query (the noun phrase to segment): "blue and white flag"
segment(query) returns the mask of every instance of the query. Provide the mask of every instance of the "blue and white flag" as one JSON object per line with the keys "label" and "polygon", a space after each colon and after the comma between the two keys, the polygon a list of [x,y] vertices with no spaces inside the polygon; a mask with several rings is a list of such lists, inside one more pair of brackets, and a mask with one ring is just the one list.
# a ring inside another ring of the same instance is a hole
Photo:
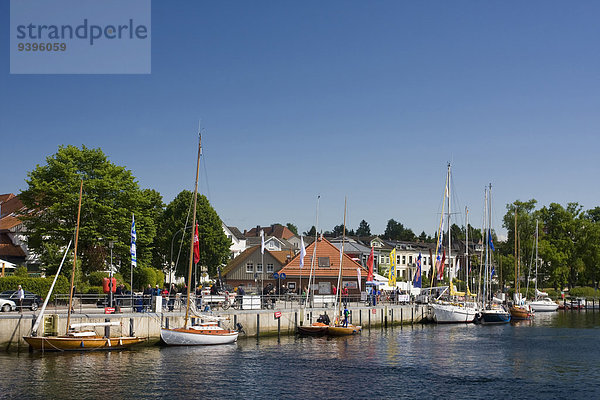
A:
{"label": "blue and white flag", "polygon": [[495,248],[492,241],[491,230],[492,229],[488,230],[488,237],[489,245],[492,251],[495,251]]}
{"label": "blue and white flag", "polygon": [[417,264],[417,269],[414,276],[413,282],[413,286],[416,288],[421,288],[422,283],[421,272],[421,253],[419,253],[419,257],[418,255],[416,266]]}
{"label": "blue and white flag", "polygon": [[264,254],[265,247],[264,234],[264,230],[262,230],[260,231],[261,241],[261,254]]}
{"label": "blue and white flag", "polygon": [[491,275],[492,278],[495,274],[495,268],[496,267],[492,266]]}
{"label": "blue and white flag", "polygon": [[135,226],[135,219],[133,213],[132,215],[131,236],[131,250],[130,248],[131,256],[131,262],[133,267],[137,267],[136,246],[136,242],[137,238]]}
{"label": "blue and white flag", "polygon": [[303,236],[301,236],[301,240],[300,259],[300,268],[303,268],[304,264],[304,258],[306,255],[306,251],[303,240]]}

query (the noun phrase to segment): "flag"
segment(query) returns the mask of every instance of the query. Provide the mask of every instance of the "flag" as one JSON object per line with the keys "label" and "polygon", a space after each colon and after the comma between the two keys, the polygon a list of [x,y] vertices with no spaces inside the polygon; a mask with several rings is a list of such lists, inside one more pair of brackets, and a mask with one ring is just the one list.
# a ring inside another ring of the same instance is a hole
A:
{"label": "flag", "polygon": [[496,251],[495,250],[492,239],[491,233],[491,229],[489,230],[488,231],[488,237],[489,245],[492,251]]}
{"label": "flag", "polygon": [[199,240],[198,229],[198,224],[196,224],[195,230],[193,248],[194,258],[193,260],[195,265],[199,262],[200,258]]}
{"label": "flag", "polygon": [[491,275],[491,277],[493,277],[495,273],[495,268],[496,267],[492,266]]}
{"label": "flag", "polygon": [[374,248],[373,245],[369,256],[367,262],[368,272],[367,281],[371,282],[374,279],[373,274],[374,254]]}
{"label": "flag", "polygon": [[304,258],[306,255],[306,251],[303,240],[303,236],[301,236],[301,240],[300,259],[300,268],[303,268],[304,264]]}
{"label": "flag", "polygon": [[131,236],[131,249],[130,247],[131,261],[132,265],[134,268],[137,266],[136,247],[137,233],[136,235],[135,223],[134,214],[132,214]]}
{"label": "flag", "polygon": [[440,262],[439,273],[438,279],[441,280],[443,279],[443,275],[445,266],[445,259],[446,257],[445,252],[445,248],[443,251],[443,254]]}
{"label": "flag", "polygon": [[456,273],[458,273],[460,269],[460,259],[457,259],[456,262]]}
{"label": "flag", "polygon": [[357,268],[357,276],[359,291],[361,291],[361,272],[360,268]]}
{"label": "flag", "polygon": [[413,286],[416,288],[421,288],[422,284],[421,273],[421,253],[419,253],[419,255],[417,259],[417,264],[416,262],[417,268],[414,277],[413,282]]}
{"label": "flag", "polygon": [[394,248],[390,253],[390,268],[388,276],[389,281],[388,285],[391,286],[395,286],[396,284],[396,249]]}
{"label": "flag", "polygon": [[261,254],[264,254],[265,247],[264,238],[264,232],[262,229],[260,233],[261,239]]}

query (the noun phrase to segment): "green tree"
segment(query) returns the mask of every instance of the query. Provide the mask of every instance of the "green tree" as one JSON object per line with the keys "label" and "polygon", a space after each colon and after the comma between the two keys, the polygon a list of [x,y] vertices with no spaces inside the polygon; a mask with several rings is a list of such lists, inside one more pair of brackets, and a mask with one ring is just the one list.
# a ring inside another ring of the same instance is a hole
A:
{"label": "green tree", "polygon": [[316,235],[316,230],[315,226],[312,226],[309,230],[304,232],[304,236],[313,237]]}
{"label": "green tree", "polygon": [[[332,233],[334,237],[341,237],[343,234],[344,228],[343,224],[339,224],[341,225],[337,225],[333,228]],[[345,233],[348,234],[348,232]]]}
{"label": "green tree", "polygon": [[132,214],[135,214],[137,235],[137,259],[140,266],[152,264],[153,244],[156,233],[156,217],[162,211],[162,199],[156,191],[141,190],[130,170],[111,163],[101,149],[90,149],[85,146],[80,148],[69,145],[59,147],[57,153],[46,158],[46,164],[38,166],[27,175],[28,188],[19,194],[28,211],[23,217],[28,231],[28,246],[41,257],[42,264],[55,268],[62,249],[74,235],[76,225],[80,180],[83,179],[83,195],[78,250],[78,258],[82,260],[82,272],[87,274],[92,271],[106,269],[108,240],[114,240],[114,256],[127,270],[129,265],[130,231]]}
{"label": "green tree", "polygon": [[363,219],[360,223],[358,228],[356,232],[356,235],[360,237],[366,237],[371,235],[370,227],[368,223]]}
{"label": "green tree", "polygon": [[387,224],[386,229],[384,233],[384,237],[390,240],[394,240],[411,241],[415,240],[416,236],[412,230],[404,227],[402,223],[398,222],[393,219],[389,219]]}
{"label": "green tree", "polygon": [[[191,207],[193,199],[193,192],[185,190],[178,194],[172,202],[168,204],[164,211],[161,221],[161,238],[157,242],[162,257],[166,260],[171,260],[175,263],[179,253],[179,261],[175,267],[176,275],[187,277],[190,246],[190,240],[192,233],[191,222],[192,224]],[[198,195],[196,219],[199,227],[199,237],[200,257],[199,266],[206,266],[210,275],[215,276],[217,272],[217,267],[224,265],[229,259],[231,241],[224,233],[221,220],[204,195]],[[171,244],[173,244],[173,252],[171,257]],[[187,228],[183,228],[187,220]]]}
{"label": "green tree", "polygon": [[298,235],[298,230],[297,226],[291,223],[287,223],[286,225],[288,229],[294,233],[296,235]]}

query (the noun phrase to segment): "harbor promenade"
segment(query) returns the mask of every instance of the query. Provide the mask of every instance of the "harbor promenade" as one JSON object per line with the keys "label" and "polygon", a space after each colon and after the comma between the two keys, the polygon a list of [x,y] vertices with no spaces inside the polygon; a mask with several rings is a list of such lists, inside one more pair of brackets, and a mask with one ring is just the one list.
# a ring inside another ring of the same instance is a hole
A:
{"label": "harbor promenade", "polygon": [[[331,318],[335,313],[334,307],[306,309],[294,308],[267,310],[231,310],[215,312],[211,315],[227,318],[220,321],[220,325],[226,328],[238,328],[240,323],[243,330],[238,340],[264,336],[295,335],[297,325],[307,325],[316,321],[320,314],[327,313]],[[113,327],[103,333],[107,335],[114,336],[120,333],[136,335],[147,339],[146,345],[155,345],[160,339],[160,327],[181,327],[186,313],[180,312],[160,312],[104,314],[98,309],[91,309],[71,315],[71,323],[87,323],[111,321],[121,323],[121,327]],[[361,325],[365,329],[380,328],[394,325],[419,323],[427,317],[427,305],[415,304],[393,305],[363,306],[349,307],[351,323]],[[32,313],[0,315],[0,349],[7,351],[28,351],[28,346],[22,337],[29,335],[37,315]],[[45,320],[40,327],[40,332],[65,334],[67,314],[65,310],[44,315]],[[199,322],[199,318],[192,315],[193,323]]]}

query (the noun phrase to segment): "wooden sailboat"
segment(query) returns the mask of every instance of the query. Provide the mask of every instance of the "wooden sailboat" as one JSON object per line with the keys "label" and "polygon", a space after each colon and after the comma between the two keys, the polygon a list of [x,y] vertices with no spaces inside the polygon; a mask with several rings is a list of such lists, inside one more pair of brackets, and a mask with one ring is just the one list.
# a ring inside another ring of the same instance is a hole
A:
{"label": "wooden sailboat", "polygon": [[[451,169],[451,165],[448,163],[446,182],[444,196],[447,203],[448,250],[449,272],[450,284],[447,299],[443,301],[440,300],[441,296],[431,305],[434,321],[438,323],[469,323],[473,322],[478,311],[472,302],[467,301],[466,293],[455,291],[453,282],[454,274],[454,267],[451,256],[451,223],[450,218],[451,214],[450,210],[451,204],[450,195]],[[436,249],[436,257],[442,242],[443,209],[438,232],[439,244]],[[445,200],[442,206],[445,207]],[[459,302],[459,298],[464,299]]]}
{"label": "wooden sailboat", "polygon": [[328,327],[327,334],[331,336],[344,336],[356,334],[361,332],[362,328],[363,327],[354,325],[348,322],[341,311],[342,296],[341,283],[343,262],[346,220],[346,209],[347,205],[345,200],[344,212],[343,231],[342,242],[340,252],[340,259],[338,279],[337,286],[338,288],[336,300],[336,317],[333,324]]}
{"label": "wooden sailboat", "polygon": [[[120,322],[86,323],[70,324],[70,320],[72,307],[74,280],[77,256],[77,251],[83,184],[83,180],[81,180],[74,251],[73,269],[71,277],[69,303],[66,334],[62,336],[37,336],[37,331],[58,276],[70,247],[70,243],[66,250],[58,270],[55,278],[30,335],[23,338],[33,350],[52,351],[67,351],[112,350],[123,349],[145,341],[145,338],[140,338],[132,336],[127,336],[111,337],[99,335],[92,328],[99,327],[122,326]],[[88,328],[82,331],[81,328]]]}
{"label": "wooden sailboat", "polygon": [[527,306],[522,303],[522,298],[520,292],[520,282],[519,278],[520,274],[520,257],[519,242],[517,230],[517,208],[515,204],[515,226],[514,224],[515,246],[514,252],[515,260],[515,264],[514,271],[515,277],[514,281],[515,285],[514,302],[512,306],[510,306],[509,310],[512,320],[529,320],[533,315]]}
{"label": "wooden sailboat", "polygon": [[[316,221],[315,238],[311,260],[311,265],[308,283],[308,288],[306,302],[304,305],[304,309],[306,309],[306,304],[309,304],[310,300],[311,290],[314,277],[313,274],[317,251],[318,239],[318,229],[319,225],[318,221],[319,211],[319,204],[320,196],[318,196],[317,200]],[[330,324],[318,321],[307,325],[297,325],[297,333],[301,335],[318,336],[322,336],[328,332],[329,325]],[[302,288],[300,284],[300,291]]]}
{"label": "wooden sailboat", "polygon": [[199,137],[198,153],[193,206],[193,218],[191,226],[193,240],[191,240],[188,273],[187,296],[186,313],[183,327],[173,329],[161,328],[161,338],[164,343],[168,345],[204,345],[227,344],[234,343],[238,339],[239,331],[226,329],[219,326],[214,317],[206,316],[203,319],[212,319],[213,322],[202,323],[199,325],[188,326],[190,314],[190,293],[194,252],[194,242],[198,239],[194,237],[194,229],[196,225],[196,217],[197,197],[199,170],[201,151],[201,137]]}

